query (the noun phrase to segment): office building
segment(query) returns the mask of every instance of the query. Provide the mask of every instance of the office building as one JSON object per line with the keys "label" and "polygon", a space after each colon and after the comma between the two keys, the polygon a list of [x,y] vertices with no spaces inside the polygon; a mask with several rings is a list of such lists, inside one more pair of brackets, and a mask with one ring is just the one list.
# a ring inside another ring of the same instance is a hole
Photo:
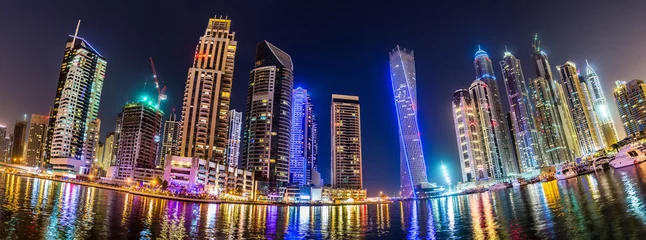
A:
{"label": "office building", "polygon": [[292,123],[290,149],[290,183],[300,186],[310,185],[318,179],[313,179],[313,172],[317,171],[317,166],[318,146],[317,125],[310,96],[307,90],[299,87],[293,90],[292,111]]}
{"label": "office building", "polygon": [[234,110],[230,110],[228,114],[229,124],[227,136],[228,136],[226,153],[227,155],[227,166],[238,167],[240,153],[240,149],[242,129],[242,112]]}
{"label": "office building", "polygon": [[398,121],[398,125],[400,152],[400,187],[403,196],[415,197],[415,188],[420,185],[428,182],[426,171],[426,167],[418,123],[416,82],[415,61],[413,51],[396,46],[389,54],[390,73],[396,112]]}
{"label": "office building", "polygon": [[42,167],[43,160],[43,156],[45,149],[45,144],[47,131],[47,127],[49,122],[49,116],[46,115],[32,114],[30,120],[29,129],[29,133],[26,151],[26,164],[29,166],[35,166]]}
{"label": "office building", "polygon": [[644,131],[644,125],[646,122],[646,103],[646,85],[643,80],[635,79],[628,82],[624,81],[616,81],[616,86],[614,90],[614,96],[625,132],[627,136]]}
{"label": "office building", "polygon": [[363,189],[362,155],[360,105],[358,96],[338,95],[333,93],[332,97],[331,116],[331,133],[332,173],[331,180],[333,188],[352,189]]}
{"label": "office building", "polygon": [[485,180],[489,179],[492,170],[489,165],[488,159],[483,152],[483,142],[481,138],[481,130],[474,102],[471,95],[467,89],[460,89],[454,92],[452,105],[454,122],[462,177],[462,182],[471,182]]}
{"label": "office building", "polygon": [[11,164],[26,164],[24,151],[25,147],[25,140],[27,128],[26,116],[24,120],[17,121],[14,127],[12,143],[11,152]]}
{"label": "office building", "polygon": [[587,85],[592,107],[596,120],[597,128],[600,129],[600,134],[602,138],[602,142],[605,148],[610,148],[610,146],[618,141],[617,133],[609,109],[609,108],[598,76],[586,59],[586,64],[585,81]]}
{"label": "office building", "polygon": [[156,165],[163,168],[166,164],[164,163],[168,156],[179,156],[179,144],[180,130],[181,122],[177,120],[175,115],[173,112],[165,122],[162,132],[161,147],[156,161]]}
{"label": "office building", "polygon": [[228,121],[227,117],[229,109],[234,67],[234,61],[237,44],[235,40],[235,33],[230,30],[232,20],[217,18],[210,18],[204,34],[200,39],[196,47],[193,65],[188,72],[182,109],[180,146],[179,155],[186,157],[196,157],[224,164],[227,138]]}
{"label": "office building", "polygon": [[269,182],[269,191],[274,193],[284,191],[283,187],[289,182],[290,139],[291,127],[293,83],[293,65],[291,57],[280,49],[266,41],[257,44],[255,67],[250,73],[248,88],[245,119],[245,131],[243,135],[242,167],[250,171],[257,172],[257,179]]}

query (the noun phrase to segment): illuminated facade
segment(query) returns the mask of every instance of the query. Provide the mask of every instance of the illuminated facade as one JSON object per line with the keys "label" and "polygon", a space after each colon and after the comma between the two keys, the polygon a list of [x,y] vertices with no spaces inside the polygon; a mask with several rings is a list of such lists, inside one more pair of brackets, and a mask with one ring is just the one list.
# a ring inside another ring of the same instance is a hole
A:
{"label": "illuminated facade", "polygon": [[83,154],[83,158],[89,160],[93,163],[95,159],[98,144],[100,135],[100,127],[101,123],[100,119],[96,118],[87,124],[86,139],[84,145]]}
{"label": "illuminated facade", "polygon": [[331,119],[331,134],[332,174],[331,179],[333,188],[354,189],[363,189],[361,134],[360,109],[359,96],[340,95],[332,94]]}
{"label": "illuminated facade", "polygon": [[425,162],[420,134],[418,124],[415,62],[413,51],[396,46],[389,54],[391,79],[396,112],[397,112],[400,149],[400,187],[403,196],[411,197],[415,197],[415,187],[428,182]]}
{"label": "illuminated facade", "polygon": [[250,72],[247,97],[244,132],[243,136],[242,167],[247,170],[257,172],[269,181],[270,192],[275,193],[282,191],[289,180],[290,140],[292,113],[293,75],[293,65],[291,57],[280,49],[266,41],[257,44],[255,68]]}
{"label": "illuminated facade", "polygon": [[218,195],[221,193],[229,193],[241,196],[251,197],[254,189],[254,177],[253,172],[201,159],[194,157],[193,158],[174,156],[168,156],[166,165],[164,167],[164,172],[163,179],[167,181],[174,188],[183,188],[190,191],[206,192],[212,194]]}
{"label": "illuminated facade", "polygon": [[487,85],[482,81],[476,79],[471,85],[469,89],[475,111],[477,124],[480,130],[479,134],[480,138],[482,153],[485,164],[489,167],[490,176],[494,178],[500,178],[505,176],[504,162],[502,160],[499,144],[499,141],[496,141],[497,134],[492,127],[492,121],[490,110],[487,106],[489,105],[489,100],[488,95],[490,92]]}
{"label": "illuminated facade", "polygon": [[24,153],[25,145],[25,139],[27,132],[27,124],[26,120],[21,120],[16,122],[14,126],[12,143],[11,146],[11,164],[26,164],[24,157],[25,157]]}
{"label": "illuminated facade", "polygon": [[[29,166],[42,166],[43,154],[45,147],[45,143],[47,131],[47,127],[49,122],[49,116],[36,114],[32,114],[30,119],[29,134],[27,143],[26,154],[26,164]],[[0,137],[2,137],[1,133]]]}
{"label": "illuminated facade", "polygon": [[169,156],[179,156],[179,143],[180,131],[181,123],[176,118],[175,114],[173,112],[169,117],[164,123],[161,139],[161,146],[160,151],[157,157],[156,165],[159,167],[165,166],[165,159]]}
{"label": "illuminated facade", "polygon": [[227,154],[227,165],[235,167],[239,166],[238,165],[240,152],[240,148],[242,124],[242,113],[235,110],[230,110],[228,115],[229,123],[228,129]]}
{"label": "illuminated facade", "polygon": [[532,114],[532,107],[530,104],[530,98],[520,62],[517,58],[508,51],[505,51],[503,59],[500,64],[510,107],[509,120],[509,126],[512,133],[513,144],[518,162],[520,172],[526,172],[542,165],[542,157],[539,142],[534,131],[534,120]]}
{"label": "illuminated facade", "polygon": [[5,163],[9,157],[9,148],[10,142],[8,141],[7,130],[6,126],[2,125],[0,125],[0,162],[1,162]]}
{"label": "illuminated facade", "polygon": [[53,107],[49,119],[45,163],[51,158],[67,158],[71,161],[80,161],[80,164],[69,164],[89,167],[93,159],[86,159],[87,153],[95,150],[86,148],[96,145],[85,141],[95,141],[88,132],[93,121],[97,119],[100,100],[107,63],[104,57],[83,38],[70,36],[66,45]]}
{"label": "illuminated facade", "polygon": [[602,147],[598,133],[595,128],[593,120],[593,116],[588,107],[587,96],[582,89],[575,64],[569,61],[565,64],[557,67],[560,74],[561,82],[565,98],[562,99],[568,106],[574,128],[582,154],[587,155],[595,152]]}
{"label": "illuminated facade", "polygon": [[316,121],[313,110],[313,105],[307,90],[299,87],[293,90],[292,110],[292,123],[290,149],[290,183],[300,186],[308,185],[312,184],[313,177],[312,173],[317,170],[317,128]]}
{"label": "illuminated facade", "polygon": [[460,156],[460,164],[463,182],[470,182],[483,180],[487,180],[490,175],[490,168],[488,162],[483,153],[483,143],[480,136],[481,130],[474,102],[468,90],[464,89],[459,89],[454,93],[452,105],[454,122],[459,156]]}
{"label": "illuminated facade", "polygon": [[103,163],[104,166],[114,166],[116,163],[116,155],[114,151],[114,149],[117,144],[115,140],[115,134],[116,133],[112,132],[107,134],[106,139],[104,146]]}
{"label": "illuminated facade", "polygon": [[196,157],[223,164],[226,160],[226,149],[228,122],[227,116],[229,109],[237,42],[235,40],[235,32],[230,31],[231,20],[219,18],[210,18],[204,34],[200,39],[196,47],[193,65],[188,72],[182,108],[180,146],[179,155],[186,157]]}
{"label": "illuminated facade", "polygon": [[644,130],[645,129],[644,125],[646,122],[646,85],[643,80],[635,79],[628,82],[622,81],[616,81],[616,86],[614,90],[614,96],[625,132],[629,136]]}
{"label": "illuminated facade", "polygon": [[147,182],[151,180],[154,176],[156,166],[155,162],[158,144],[156,140],[160,133],[163,116],[163,112],[158,109],[152,101],[138,101],[140,102],[128,103],[124,106],[122,113],[121,130],[119,141],[119,145],[116,158],[118,167],[116,178],[121,180],[125,180],[138,182],[142,181]]}
{"label": "illuminated facade", "polygon": [[588,92],[596,121],[597,127],[599,129],[599,133],[602,139],[603,144],[605,148],[608,148],[619,140],[617,134],[609,109],[606,99],[604,95],[600,81],[598,76],[586,59],[586,64],[585,81],[588,87]]}

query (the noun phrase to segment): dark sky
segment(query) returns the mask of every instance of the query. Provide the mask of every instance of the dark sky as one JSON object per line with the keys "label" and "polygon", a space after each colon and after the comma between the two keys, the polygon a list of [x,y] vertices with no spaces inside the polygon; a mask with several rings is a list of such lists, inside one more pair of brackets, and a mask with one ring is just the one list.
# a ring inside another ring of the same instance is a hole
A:
{"label": "dark sky", "polygon": [[[448,164],[454,180],[459,180],[458,157],[451,108],[452,93],[458,88],[467,88],[474,78],[473,57],[479,43],[490,55],[496,68],[496,75],[500,77],[499,65],[505,45],[523,62],[526,78],[536,77],[530,62],[531,44],[534,33],[538,32],[553,67],[571,59],[583,67],[585,58],[589,60],[600,76],[615,119],[615,126],[621,127],[612,96],[613,81],[646,77],[646,19],[642,15],[646,10],[646,1],[457,1],[453,0],[435,1],[287,1],[175,1],[21,1],[3,1],[0,8],[0,124],[10,126],[25,113],[46,114],[53,101],[64,47],[68,34],[73,34],[77,19],[82,19],[80,35],[85,38],[107,58],[108,65],[99,114],[103,122],[101,127],[102,135],[114,130],[114,120],[124,103],[140,94],[146,77],[151,84],[148,57],[154,57],[160,79],[168,86],[169,100],[163,104],[167,113],[172,108],[180,109],[186,76],[198,39],[203,33],[209,18],[215,15],[229,15],[238,43],[234,80],[232,108],[244,110],[248,74],[253,66],[256,42],[267,40],[290,54],[294,62],[296,85],[307,88],[312,95],[320,128],[319,162],[325,181],[329,183],[329,128],[330,98],[333,93],[359,95],[362,103],[362,116],[364,185],[373,195],[381,190],[391,194],[399,189],[399,150],[396,120],[388,69],[388,52],[397,44],[415,50],[418,86],[419,117],[430,181],[441,181],[439,169],[440,160]],[[622,137],[624,129],[617,128]],[[508,110],[504,94],[503,103]],[[502,93],[505,86],[499,84]]]}

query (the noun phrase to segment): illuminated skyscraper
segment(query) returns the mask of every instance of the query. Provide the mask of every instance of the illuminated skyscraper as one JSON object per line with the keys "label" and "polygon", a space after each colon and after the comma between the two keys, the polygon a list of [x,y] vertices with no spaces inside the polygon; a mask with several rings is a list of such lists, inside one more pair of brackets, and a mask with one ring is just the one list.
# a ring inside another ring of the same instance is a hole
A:
{"label": "illuminated skyscraper", "polygon": [[485,164],[489,169],[490,176],[496,178],[500,178],[505,176],[505,164],[502,159],[499,145],[499,141],[495,141],[497,136],[492,125],[493,121],[489,106],[489,100],[488,95],[490,92],[487,84],[480,80],[475,80],[471,85],[469,89],[473,103],[474,111],[476,118],[477,124],[480,130],[479,134],[480,138],[482,153]]}
{"label": "illuminated skyscraper", "polygon": [[646,121],[646,102],[646,84],[643,80],[635,79],[628,82],[622,81],[616,81],[616,86],[614,90],[614,96],[621,118],[622,124],[625,130],[625,134],[629,136],[644,130]]}
{"label": "illuminated skyscraper", "polygon": [[233,167],[237,167],[239,162],[240,150],[242,123],[242,113],[235,110],[230,110],[228,115],[229,123],[228,131],[227,152],[227,159],[228,165]]}
{"label": "illuminated skyscraper", "polygon": [[162,132],[161,141],[161,146],[159,154],[158,154],[156,163],[158,167],[164,168],[167,156],[179,156],[179,144],[180,130],[181,122],[176,119],[175,113],[171,113],[169,117],[165,122]]}
{"label": "illuminated skyscraper", "polygon": [[[488,133],[491,146],[489,151],[495,151],[488,154],[496,171],[493,172],[496,177],[503,177],[519,173],[517,161],[511,152],[510,143],[507,134],[507,130],[505,116],[502,107],[497,82],[495,77],[492,63],[487,53],[480,48],[475,54],[474,63],[476,74],[476,80],[471,86],[470,90],[476,102],[476,107],[481,117],[480,123],[481,128],[485,128],[484,132]],[[474,89],[474,86],[479,87],[479,90]],[[503,169],[496,169],[501,166]],[[482,120],[487,119],[487,121]]]}
{"label": "illuminated skyscraper", "polygon": [[587,101],[587,97],[581,86],[575,64],[569,61],[562,65],[556,67],[559,71],[565,96],[564,101],[568,106],[569,110],[581,150],[582,154],[586,155],[591,154],[601,148],[600,139],[594,126],[593,117],[588,108],[589,104]]}
{"label": "illuminated skyscraper", "polygon": [[26,116],[24,120],[17,121],[14,127],[13,136],[14,136],[12,144],[11,153],[11,164],[24,164],[26,163],[24,158],[25,140],[27,128]]}
{"label": "illuminated skyscraper", "polygon": [[255,172],[270,182],[270,192],[280,192],[289,180],[290,141],[292,110],[293,80],[293,65],[291,57],[280,49],[266,41],[257,44],[255,68],[250,72],[248,88],[245,121],[245,130],[243,137],[242,167]]}
{"label": "illuminated skyscraper", "polygon": [[0,125],[0,162],[1,162],[5,163],[9,157],[9,151],[8,151],[10,143],[6,140],[8,136],[7,135],[7,130],[6,126],[2,125]]}
{"label": "illuminated skyscraper", "polygon": [[415,63],[413,51],[396,46],[389,54],[390,64],[391,82],[393,91],[395,106],[398,122],[400,153],[400,188],[403,196],[412,197],[416,197],[416,187],[428,182],[425,162],[418,124]]}
{"label": "illuminated skyscraper", "polygon": [[47,131],[47,127],[49,122],[49,116],[36,114],[32,114],[30,120],[29,134],[28,139],[26,153],[26,164],[30,166],[38,166],[42,167],[43,153],[45,149],[45,143]]}
{"label": "illuminated skyscraper", "polygon": [[603,92],[599,78],[586,59],[586,70],[585,77],[592,106],[596,120],[603,142],[605,148],[609,148],[610,146],[618,141],[618,137],[616,131],[612,117],[611,117],[607,102]]}
{"label": "illuminated skyscraper", "polygon": [[468,90],[464,89],[459,89],[454,93],[452,105],[453,109],[453,117],[455,126],[457,143],[463,182],[471,182],[489,179],[491,169],[488,165],[487,160],[483,154],[483,143],[480,137],[481,131],[474,102]]}
{"label": "illuminated skyscraper", "polygon": [[101,123],[100,119],[96,118],[90,122],[87,127],[86,135],[86,139],[84,145],[84,159],[88,159],[92,162],[94,161],[96,154],[98,142],[99,142],[100,128]]}
{"label": "illuminated skyscraper", "polygon": [[535,139],[536,134],[533,134],[534,126],[534,120],[532,115],[532,111],[530,103],[530,99],[521,66],[520,61],[508,51],[506,51],[503,59],[500,64],[510,106],[510,129],[513,134],[513,144],[516,150],[516,156],[519,162],[520,172],[527,172],[541,165],[542,161],[540,148],[538,139]]}
{"label": "illuminated skyscraper", "polygon": [[50,116],[47,138],[47,143],[45,163],[56,157],[57,162],[51,164],[75,166],[75,174],[87,174],[92,160],[85,158],[86,146],[93,146],[85,141],[95,141],[88,137],[88,130],[92,121],[97,120],[100,100],[107,63],[104,57],[83,38],[70,35],[66,45],[53,106]]}
{"label": "illuminated skyscraper", "polygon": [[106,166],[112,166],[116,165],[116,153],[114,150],[117,145],[118,145],[115,139],[115,134],[116,133],[112,132],[107,134],[105,143],[103,159],[104,160],[103,165]]}
{"label": "illuminated skyscraper", "polygon": [[226,159],[225,153],[227,138],[228,121],[227,117],[229,109],[234,67],[234,61],[236,50],[235,32],[230,31],[231,20],[219,18],[210,18],[208,25],[203,36],[201,36],[195,50],[195,56],[193,64],[189,70],[185,88],[181,119],[180,156],[189,157],[197,157],[222,164]]}
{"label": "illuminated skyscraper", "polygon": [[301,186],[312,184],[312,172],[317,170],[317,128],[316,121],[313,110],[313,105],[307,90],[299,87],[293,90],[293,99],[292,104],[293,108],[292,117],[292,125],[290,149],[290,183],[296,184]]}
{"label": "illuminated skyscraper", "polygon": [[355,96],[342,95],[332,94],[331,119],[331,129],[332,177],[331,175],[333,188],[354,189],[363,189],[361,134],[361,125],[359,97]]}

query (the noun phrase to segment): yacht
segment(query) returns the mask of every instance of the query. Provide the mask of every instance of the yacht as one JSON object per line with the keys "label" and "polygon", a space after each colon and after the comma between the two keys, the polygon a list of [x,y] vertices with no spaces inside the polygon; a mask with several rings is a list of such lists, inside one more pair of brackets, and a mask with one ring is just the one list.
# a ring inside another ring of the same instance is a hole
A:
{"label": "yacht", "polygon": [[565,163],[558,164],[556,167],[556,171],[554,177],[558,180],[563,180],[578,176],[575,163],[567,162],[563,162]]}
{"label": "yacht", "polygon": [[646,161],[646,156],[640,149],[635,146],[630,146],[630,145],[623,148],[618,152],[613,160],[609,162],[610,166],[616,169],[637,164]]}
{"label": "yacht", "polygon": [[517,187],[524,185],[527,185],[527,181],[524,178],[520,177],[522,178],[518,178],[512,182],[512,186]]}
{"label": "yacht", "polygon": [[504,189],[508,187],[504,182],[501,182],[494,184],[489,187],[489,190],[495,190]]}

